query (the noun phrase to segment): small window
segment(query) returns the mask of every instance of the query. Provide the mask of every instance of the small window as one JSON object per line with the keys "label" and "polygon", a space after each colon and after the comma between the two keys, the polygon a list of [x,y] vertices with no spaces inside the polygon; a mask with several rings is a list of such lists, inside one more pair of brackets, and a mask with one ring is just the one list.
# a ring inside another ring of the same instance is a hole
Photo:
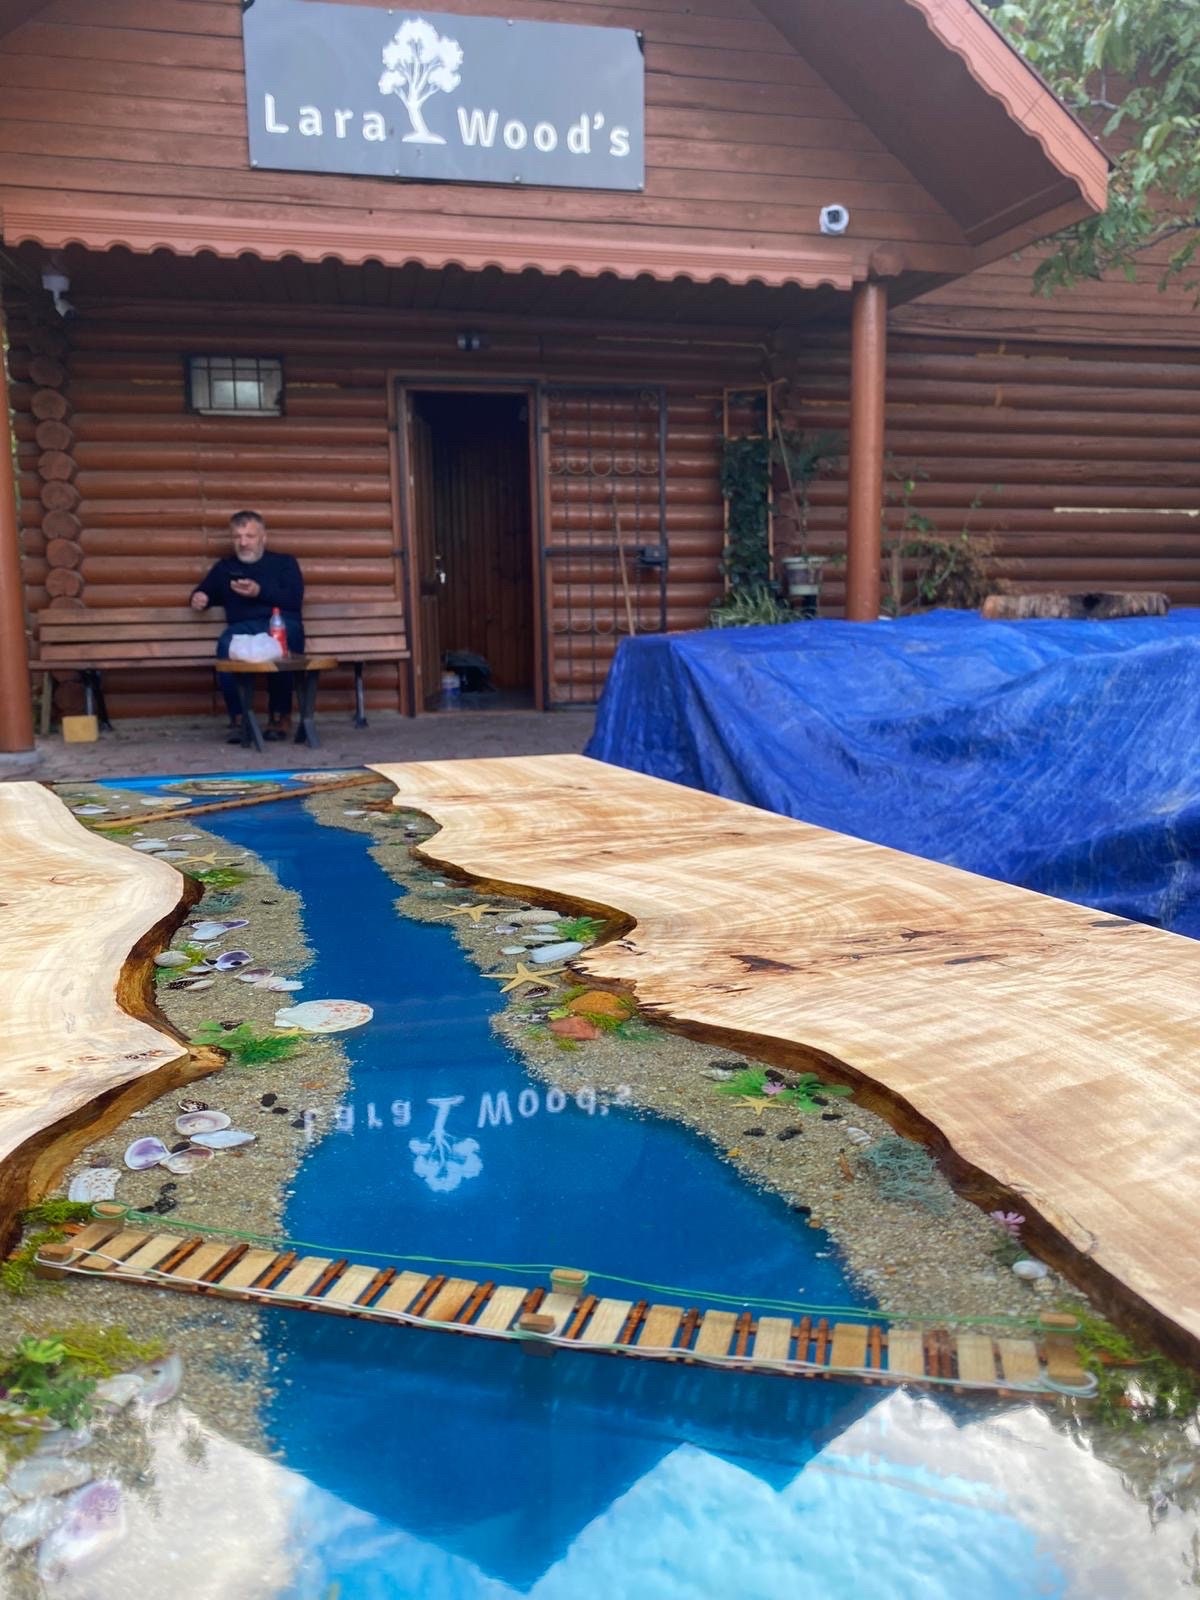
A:
{"label": "small window", "polygon": [[189,357],[187,362],[189,401],[192,410],[204,414],[234,414],[254,416],[278,416],[283,412],[283,385],[282,362],[275,358],[206,355]]}

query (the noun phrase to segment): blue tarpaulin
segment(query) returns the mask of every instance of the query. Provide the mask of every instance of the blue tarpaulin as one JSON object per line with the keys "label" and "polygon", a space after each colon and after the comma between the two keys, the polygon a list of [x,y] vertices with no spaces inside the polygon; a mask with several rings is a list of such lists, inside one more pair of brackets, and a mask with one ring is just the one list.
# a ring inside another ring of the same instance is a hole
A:
{"label": "blue tarpaulin", "polygon": [[1060,897],[1200,937],[1200,610],[1188,609],[1160,618],[1084,621],[985,622],[974,613],[943,611],[872,625],[825,621],[636,638],[622,642],[604,693],[588,755]]}

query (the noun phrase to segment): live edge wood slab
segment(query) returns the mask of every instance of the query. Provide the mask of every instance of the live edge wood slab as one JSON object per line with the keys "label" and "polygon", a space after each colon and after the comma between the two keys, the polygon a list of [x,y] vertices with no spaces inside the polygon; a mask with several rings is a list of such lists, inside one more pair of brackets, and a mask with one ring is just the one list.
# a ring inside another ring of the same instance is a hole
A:
{"label": "live edge wood slab", "polygon": [[418,853],[441,868],[551,904],[615,914],[621,933],[576,963],[590,981],[631,986],[641,1007],[691,1034],[823,1071],[857,1086],[865,1102],[932,1146],[961,1190],[982,1204],[1011,1206],[1027,1216],[1026,1240],[1109,1310],[1188,1362],[1200,1362],[1200,943],[574,755],[377,766],[397,790],[396,805],[421,809],[442,826]]}
{"label": "live edge wood slab", "polygon": [[167,865],[86,830],[54,794],[36,783],[0,783],[0,1245],[11,1237],[20,1208],[49,1188],[78,1151],[171,1086],[189,1081],[220,1066],[223,1058],[209,1051],[190,1051],[153,1007],[153,959],[201,892],[199,886]]}

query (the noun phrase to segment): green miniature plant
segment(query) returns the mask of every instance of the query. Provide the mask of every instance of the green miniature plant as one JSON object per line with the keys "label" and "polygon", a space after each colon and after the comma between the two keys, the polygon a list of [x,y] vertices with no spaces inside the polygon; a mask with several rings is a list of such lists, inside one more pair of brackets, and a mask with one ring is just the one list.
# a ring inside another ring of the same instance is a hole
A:
{"label": "green miniature plant", "polygon": [[188,874],[209,888],[220,889],[233,888],[247,881],[253,875],[234,867],[212,867],[197,870]]}
{"label": "green miniature plant", "polygon": [[584,943],[591,943],[603,932],[606,925],[602,919],[586,916],[571,918],[558,921],[557,932],[563,940]]}
{"label": "green miniature plant", "polygon": [[1125,1427],[1170,1421],[1184,1422],[1194,1417],[1200,1407],[1200,1377],[1156,1352],[1147,1352],[1103,1318],[1073,1302],[1060,1307],[1078,1319],[1079,1330],[1074,1336],[1081,1364],[1097,1378],[1096,1410],[1109,1422]]}
{"label": "green miniature plant", "polygon": [[218,1047],[227,1051],[240,1066],[260,1066],[290,1059],[305,1042],[298,1033],[259,1030],[249,1023],[243,1023],[233,1028],[226,1028],[220,1023],[211,1021],[202,1024],[191,1040],[192,1044],[208,1047]]}
{"label": "green miniature plant", "polygon": [[842,1085],[829,1084],[812,1072],[800,1074],[786,1082],[768,1075],[768,1069],[760,1065],[742,1070],[729,1080],[718,1085],[717,1093],[740,1097],[773,1097],[802,1111],[822,1111],[830,1098],[845,1098],[853,1094],[852,1088]]}
{"label": "green miniature plant", "polygon": [[63,1197],[49,1197],[26,1209],[21,1214],[21,1221],[24,1226],[40,1225],[57,1229],[67,1223],[90,1221],[93,1215],[91,1203],[72,1201]]}
{"label": "green miniature plant", "polygon": [[784,624],[797,620],[797,613],[765,581],[733,590],[728,595],[714,604],[710,610],[710,625],[716,628]]}
{"label": "green miniature plant", "polygon": [[4,1415],[0,1438],[9,1454],[23,1453],[38,1438],[37,1431],[27,1428],[28,1419],[47,1418],[68,1429],[80,1426],[94,1413],[92,1398],[98,1381],[163,1355],[165,1347],[160,1341],[137,1342],[122,1328],[76,1325],[40,1338],[25,1336],[0,1363],[0,1383],[9,1401],[20,1407],[21,1416]]}
{"label": "green miniature plant", "polygon": [[102,1379],[161,1358],[166,1352],[167,1346],[161,1339],[135,1340],[122,1325],[104,1326],[97,1324],[71,1324],[57,1335],[67,1358],[88,1375]]}
{"label": "green miniature plant", "polygon": [[199,945],[189,942],[182,946],[172,947],[188,958],[190,966],[182,966],[178,965],[155,968],[155,983],[159,984],[176,980],[185,975],[195,966],[208,959],[208,953]]}

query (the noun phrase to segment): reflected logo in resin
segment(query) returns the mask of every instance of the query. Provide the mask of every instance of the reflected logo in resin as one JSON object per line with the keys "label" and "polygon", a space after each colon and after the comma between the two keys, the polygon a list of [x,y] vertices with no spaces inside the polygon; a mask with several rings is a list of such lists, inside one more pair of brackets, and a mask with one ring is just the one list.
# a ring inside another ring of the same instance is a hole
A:
{"label": "reflected logo in resin", "polygon": [[431,1098],[428,1103],[437,1109],[431,1133],[427,1139],[410,1138],[409,1147],[414,1156],[413,1170],[433,1191],[450,1192],[457,1188],[463,1180],[477,1177],[482,1170],[478,1141],[473,1138],[452,1139],[445,1130],[450,1109],[463,1103],[463,1095]]}

